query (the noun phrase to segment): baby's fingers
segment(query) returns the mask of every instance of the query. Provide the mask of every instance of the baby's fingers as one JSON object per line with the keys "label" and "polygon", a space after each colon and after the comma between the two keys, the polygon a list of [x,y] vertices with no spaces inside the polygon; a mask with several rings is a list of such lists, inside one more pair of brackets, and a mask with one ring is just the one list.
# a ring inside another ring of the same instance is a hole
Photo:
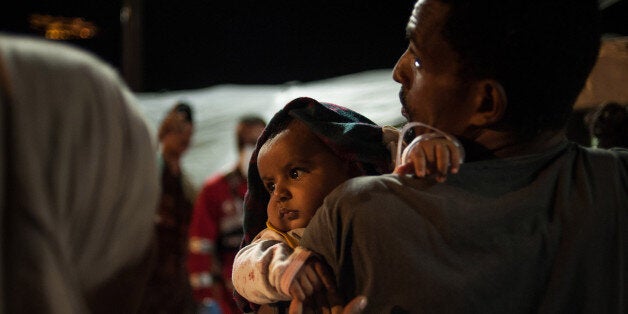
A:
{"label": "baby's fingers", "polygon": [[460,148],[452,143],[448,144],[449,149],[451,162],[451,166],[450,173],[455,174],[459,171],[460,165],[462,161],[462,154]]}
{"label": "baby's fingers", "polygon": [[288,311],[289,314],[301,314],[304,312],[303,309],[303,302],[298,299],[294,298],[293,298],[290,304]]}
{"label": "baby's fingers", "polygon": [[312,295],[316,291],[320,290],[323,285],[316,272],[311,264],[307,264],[302,268],[294,279],[289,289],[289,292],[292,297],[303,301],[308,297]]}
{"label": "baby's fingers", "polygon": [[408,157],[413,165],[415,173],[418,177],[424,177],[427,172],[427,168],[426,155],[424,149],[419,145],[414,145],[409,153]]}
{"label": "baby's fingers", "polygon": [[306,291],[304,292],[309,296],[311,295],[315,292],[320,290],[323,286],[322,280],[320,279],[318,274],[314,267],[315,267],[315,263],[310,262],[304,270],[305,274],[304,274],[306,278],[310,285]]}
{"label": "baby's fingers", "polygon": [[317,261],[313,263],[313,267],[317,276],[320,280],[320,282],[324,288],[328,291],[336,292],[335,278],[331,270],[328,265],[323,262]]}
{"label": "baby's fingers", "polygon": [[447,145],[443,145],[437,144],[435,147],[436,162],[436,166],[437,170],[440,175],[441,176],[445,176],[447,175],[450,164],[450,153],[449,149]]}
{"label": "baby's fingers", "polygon": [[306,299],[306,295],[301,286],[299,278],[295,278],[295,281],[290,285],[289,292],[291,296],[295,299],[302,301]]}
{"label": "baby's fingers", "polygon": [[411,175],[415,174],[414,167],[414,165],[410,162],[398,166],[394,169],[393,174],[406,175]]}

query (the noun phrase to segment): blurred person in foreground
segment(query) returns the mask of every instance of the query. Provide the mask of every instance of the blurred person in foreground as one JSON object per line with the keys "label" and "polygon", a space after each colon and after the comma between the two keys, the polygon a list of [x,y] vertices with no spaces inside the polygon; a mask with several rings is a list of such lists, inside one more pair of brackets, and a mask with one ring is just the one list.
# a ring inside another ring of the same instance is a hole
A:
{"label": "blurred person in foreground", "polygon": [[426,123],[460,139],[466,152],[466,160],[456,175],[441,183],[403,174],[353,178],[332,191],[312,219],[301,240],[301,246],[314,251],[332,267],[339,292],[346,302],[361,294],[368,299],[364,313],[628,313],[628,275],[628,149],[590,149],[566,140],[564,128],[575,101],[596,60],[600,45],[597,0],[543,0],[418,0],[407,25],[408,47],[395,66],[393,78],[401,84],[400,97],[403,115],[410,121]]}
{"label": "blurred person in foreground", "polygon": [[234,300],[231,273],[233,261],[238,250],[243,233],[242,228],[243,214],[242,207],[244,195],[247,189],[246,175],[250,158],[257,140],[267,123],[261,117],[254,115],[243,115],[238,119],[235,129],[238,153],[238,160],[231,170],[214,174],[206,180],[195,201],[193,214],[189,232],[189,246],[188,269],[194,296],[200,310],[220,309],[222,314],[240,313]]}
{"label": "blurred person in foreground", "polygon": [[153,217],[159,191],[155,158],[156,144],[154,136],[137,107],[136,100],[114,69],[93,55],[70,45],[14,35],[0,34],[0,183],[0,251],[0,313],[136,313],[148,277]]}
{"label": "blurred person in foreground", "polygon": [[178,101],[169,110],[159,126],[158,135],[160,146],[160,152],[158,156],[158,162],[161,172],[161,197],[156,211],[155,222],[155,229],[157,245],[156,263],[152,272],[140,311],[140,313],[195,313],[195,305],[189,283],[186,264],[188,240],[187,236],[195,197],[195,191],[184,172],[181,163],[181,159],[189,147],[193,133],[193,109],[187,102]]}

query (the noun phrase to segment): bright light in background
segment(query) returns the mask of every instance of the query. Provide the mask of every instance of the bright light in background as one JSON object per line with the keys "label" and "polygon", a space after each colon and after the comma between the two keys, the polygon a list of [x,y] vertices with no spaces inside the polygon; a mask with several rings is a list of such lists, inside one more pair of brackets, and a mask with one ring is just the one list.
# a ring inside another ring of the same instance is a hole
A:
{"label": "bright light in background", "polygon": [[78,17],[69,18],[69,17],[56,16],[37,14],[32,14],[29,19],[30,28],[43,32],[46,38],[54,40],[85,39],[90,39],[94,37],[98,30],[95,24],[82,18]]}

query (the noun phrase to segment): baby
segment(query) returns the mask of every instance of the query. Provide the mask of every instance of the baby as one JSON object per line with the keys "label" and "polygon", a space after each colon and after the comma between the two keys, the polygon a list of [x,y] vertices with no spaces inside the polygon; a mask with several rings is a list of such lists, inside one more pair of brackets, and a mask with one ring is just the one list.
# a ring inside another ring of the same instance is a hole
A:
{"label": "baby", "polygon": [[[322,276],[312,263],[305,263],[310,253],[298,246],[303,231],[327,195],[340,184],[353,177],[388,173],[392,172],[394,145],[398,134],[394,128],[380,127],[365,117],[346,108],[303,97],[293,100],[274,116],[259,139],[249,167],[249,188],[245,201],[245,232],[256,235],[252,240],[246,236],[234,262],[232,280],[238,294],[254,304],[268,304],[297,298],[302,300],[322,287]],[[422,151],[413,150],[409,159],[418,164],[418,159],[422,159],[422,164],[442,168],[436,165],[451,165],[450,172],[456,172],[459,166],[459,153],[456,144],[444,139],[431,139],[421,143]],[[438,182],[446,175],[447,166],[444,171],[438,170]],[[245,301],[239,300],[243,310],[250,311]],[[426,174],[425,169],[414,169],[415,173]],[[446,149],[448,154],[436,151]],[[451,156],[452,160],[442,160]]]}

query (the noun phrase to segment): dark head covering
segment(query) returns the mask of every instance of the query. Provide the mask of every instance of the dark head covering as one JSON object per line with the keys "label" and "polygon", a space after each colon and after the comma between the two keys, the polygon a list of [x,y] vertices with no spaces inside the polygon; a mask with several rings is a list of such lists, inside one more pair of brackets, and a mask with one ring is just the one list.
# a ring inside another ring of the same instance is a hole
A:
{"label": "dark head covering", "polygon": [[270,198],[259,175],[257,164],[258,152],[265,142],[287,128],[290,122],[295,119],[302,122],[326,145],[341,159],[359,163],[365,175],[375,175],[390,172],[390,153],[386,148],[382,139],[382,128],[369,119],[356,112],[344,107],[328,103],[321,103],[311,98],[303,97],[292,100],[282,110],[278,111],[270,121],[257,141],[256,148],[251,158],[248,173],[248,188],[244,202],[244,237],[242,243],[242,247],[250,243],[255,236],[266,227],[267,215],[266,209]]}
{"label": "dark head covering", "polygon": [[[392,172],[391,166],[390,153],[384,145],[382,128],[367,118],[356,112],[344,107],[333,104],[319,102],[311,98],[301,97],[291,101],[272,118],[257,141],[256,148],[251,158],[248,173],[248,188],[244,202],[244,236],[240,247],[248,245],[257,234],[266,228],[267,214],[266,208],[270,198],[258,173],[257,158],[259,150],[268,140],[287,128],[290,122],[295,119],[302,122],[326,145],[341,159],[353,162],[358,162],[365,175],[374,175]],[[241,306],[247,306],[243,302],[239,302]]]}

